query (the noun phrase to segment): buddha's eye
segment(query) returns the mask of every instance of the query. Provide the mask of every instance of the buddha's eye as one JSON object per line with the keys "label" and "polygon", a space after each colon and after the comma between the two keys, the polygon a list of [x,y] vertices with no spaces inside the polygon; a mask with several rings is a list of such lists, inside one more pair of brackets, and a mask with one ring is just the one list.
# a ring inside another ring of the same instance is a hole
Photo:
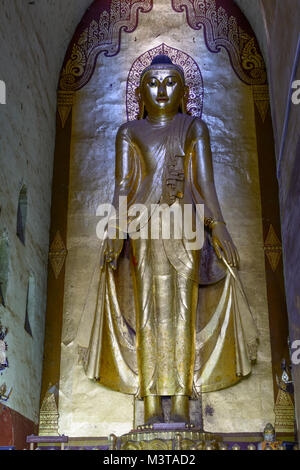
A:
{"label": "buddha's eye", "polygon": [[148,83],[150,87],[156,87],[157,85],[157,84],[156,80],[150,80]]}
{"label": "buddha's eye", "polygon": [[175,85],[176,83],[176,81],[171,79],[169,79],[166,84],[168,87],[171,87]]}

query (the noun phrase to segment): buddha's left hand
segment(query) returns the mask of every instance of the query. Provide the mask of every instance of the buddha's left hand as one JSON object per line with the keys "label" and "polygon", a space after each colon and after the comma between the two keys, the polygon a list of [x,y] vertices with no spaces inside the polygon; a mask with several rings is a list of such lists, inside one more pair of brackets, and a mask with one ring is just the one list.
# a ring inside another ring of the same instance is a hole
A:
{"label": "buddha's left hand", "polygon": [[222,257],[222,251],[226,260],[231,267],[239,268],[240,260],[238,252],[228,231],[225,224],[221,223],[217,223],[212,230],[212,238],[213,246],[218,257],[220,260]]}

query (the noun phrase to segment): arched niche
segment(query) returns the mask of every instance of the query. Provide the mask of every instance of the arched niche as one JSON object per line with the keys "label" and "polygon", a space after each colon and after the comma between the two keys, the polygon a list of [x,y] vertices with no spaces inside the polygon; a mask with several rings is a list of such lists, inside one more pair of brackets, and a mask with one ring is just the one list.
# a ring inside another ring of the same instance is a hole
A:
{"label": "arched niche", "polygon": [[[102,2],[95,0],[79,25],[67,52],[59,81],[56,148],[54,166],[48,297],[42,400],[49,383],[60,382],[61,398],[59,403],[60,431],[68,435],[123,433],[135,425],[133,397],[112,392],[87,380],[79,363],[74,340],[81,315],[88,298],[89,287],[95,267],[95,256],[99,242],[96,235],[96,209],[101,202],[111,202],[114,188],[114,140],[118,127],[128,119],[128,94],[132,85],[129,74],[140,61],[147,62],[153,50],[164,47],[190,57],[198,65],[203,81],[203,117],[210,130],[217,190],[229,229],[240,252],[242,262],[241,275],[260,333],[260,345],[258,363],[250,377],[233,388],[203,395],[202,407],[205,430],[219,432],[261,432],[266,421],[274,421],[274,394],[282,357],[287,354],[287,326],[282,271],[280,229],[272,127],[264,62],[254,35],[245,17],[232,0],[204,0],[200,2],[190,0],[118,1]],[[123,302],[132,302],[131,294]]]}

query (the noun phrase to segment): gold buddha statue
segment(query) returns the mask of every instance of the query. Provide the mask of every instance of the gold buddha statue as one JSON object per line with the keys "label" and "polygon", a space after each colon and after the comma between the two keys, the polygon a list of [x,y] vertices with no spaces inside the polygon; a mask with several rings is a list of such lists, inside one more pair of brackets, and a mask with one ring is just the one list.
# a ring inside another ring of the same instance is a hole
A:
{"label": "gold buddha statue", "polygon": [[[77,339],[87,376],[114,390],[135,395],[144,400],[144,419],[147,424],[164,421],[161,397],[171,397],[171,422],[189,422],[189,400],[204,392],[215,391],[232,385],[251,373],[251,364],[256,358],[257,333],[238,274],[239,256],[223,218],[215,187],[209,134],[206,124],[199,118],[186,114],[188,93],[183,70],[166,56],[160,55],[143,71],[136,94],[140,104],[139,119],[127,122],[119,128],[116,139],[116,179],[113,207],[119,207],[120,198],[126,198],[126,209],[115,211],[99,251],[99,268],[92,282],[93,297],[83,314]],[[136,237],[142,225],[148,229],[154,216],[153,207],[162,212],[170,207],[190,205],[196,215],[196,206],[204,204],[205,237],[203,247],[191,250],[184,235],[179,239],[163,238],[163,218],[161,218],[157,237]],[[132,229],[125,230],[120,220],[125,214],[132,223]],[[146,207],[147,218],[137,215],[136,208]],[[241,301],[246,305],[242,314],[239,306]],[[112,237],[111,227],[116,231]]]}

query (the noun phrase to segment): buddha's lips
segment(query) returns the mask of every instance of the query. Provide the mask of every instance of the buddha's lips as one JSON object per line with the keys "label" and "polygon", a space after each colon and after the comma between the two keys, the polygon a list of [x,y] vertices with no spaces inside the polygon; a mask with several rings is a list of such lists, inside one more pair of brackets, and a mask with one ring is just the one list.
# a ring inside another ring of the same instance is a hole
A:
{"label": "buddha's lips", "polygon": [[167,97],[165,98],[157,98],[156,101],[159,102],[168,102],[169,100]]}

